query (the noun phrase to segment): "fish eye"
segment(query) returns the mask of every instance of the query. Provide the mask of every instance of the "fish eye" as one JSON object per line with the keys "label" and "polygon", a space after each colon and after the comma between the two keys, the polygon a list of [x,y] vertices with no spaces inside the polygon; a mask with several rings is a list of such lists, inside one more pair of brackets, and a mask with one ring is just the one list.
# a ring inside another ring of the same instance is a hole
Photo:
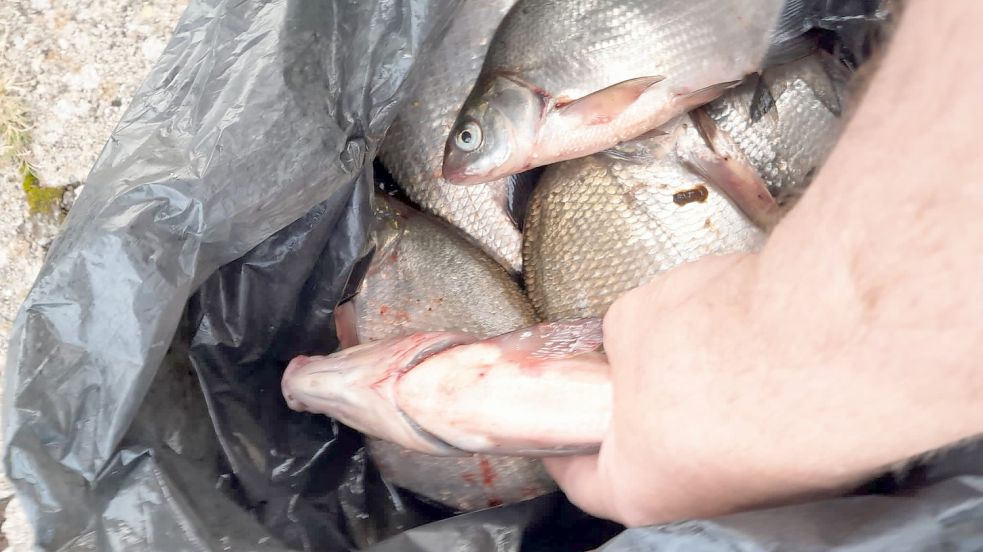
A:
{"label": "fish eye", "polygon": [[482,134],[480,126],[473,122],[466,122],[455,137],[455,144],[458,149],[467,152],[473,151],[479,147],[482,141]]}

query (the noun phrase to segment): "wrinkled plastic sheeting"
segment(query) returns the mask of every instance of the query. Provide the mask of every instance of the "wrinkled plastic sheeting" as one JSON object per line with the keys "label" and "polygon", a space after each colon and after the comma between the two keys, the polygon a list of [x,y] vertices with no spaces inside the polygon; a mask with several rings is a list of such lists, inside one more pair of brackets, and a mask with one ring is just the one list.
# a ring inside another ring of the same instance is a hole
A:
{"label": "wrinkled plastic sheeting", "polygon": [[[728,516],[715,520],[690,521],[656,527],[628,529],[601,548],[599,552],[633,552],[652,550],[671,552],[721,552],[725,551],[760,552],[791,550],[802,552],[838,551],[861,552],[946,550],[967,552],[983,550],[983,478],[978,475],[952,476],[929,485],[911,483],[897,488],[890,494],[867,494]],[[963,463],[971,464],[978,474],[983,458],[978,446],[935,461],[933,469],[946,470]]]}
{"label": "wrinkled plastic sheeting", "polygon": [[[844,497],[742,513],[709,520],[694,520],[648,527],[626,529],[596,549],[600,552],[768,552],[792,550],[799,552],[877,552],[903,550],[908,551],[983,551],[983,442],[974,440],[960,446],[952,447],[901,470],[885,474]],[[435,552],[447,550],[472,550],[480,552],[531,550],[595,550],[594,545],[585,542],[537,540],[535,531],[526,535],[527,540],[516,543],[514,533],[495,525],[509,518],[496,516],[494,511],[485,511],[452,518],[409,530],[371,548],[370,552]],[[550,533],[555,537],[563,536],[563,529]],[[534,519],[526,527],[535,527]]]}
{"label": "wrinkled plastic sheeting", "polygon": [[332,309],[359,282],[368,254],[366,228],[375,149],[399,105],[412,70],[417,55],[440,37],[457,8],[455,0],[357,0],[326,2],[195,1],[182,17],[173,38],[112,135],[15,322],[7,365],[4,463],[45,550],[343,550],[585,550],[604,545],[609,552],[657,548],[669,550],[877,549],[903,542],[906,548],[978,548],[983,483],[977,477],[983,456],[973,445],[952,451],[887,486],[873,487],[853,497],[669,526],[628,530],[587,517],[556,494],[519,504],[459,515],[391,487],[367,459],[359,435],[323,417],[289,412],[280,395],[279,378],[289,357],[333,350]]}
{"label": "wrinkled plastic sheeting", "polygon": [[[220,288],[229,280],[208,280],[217,269],[240,258],[292,223],[316,225],[336,281],[345,279],[363,252],[372,155],[392,118],[415,56],[442,33],[458,3],[453,0],[359,0],[318,2],[194,0],[181,18],[171,41],[111,136],[20,312],[12,333],[6,380],[4,465],[36,526],[40,545],[47,549],[281,549],[255,517],[273,516],[258,502],[247,511],[236,505],[256,491],[239,479],[237,459],[224,456],[226,428],[210,417],[221,410],[222,390],[240,383],[208,381],[200,369],[200,355],[172,353],[158,372],[172,343],[211,343],[219,329],[199,325],[188,298],[207,280],[204,291]],[[306,511],[294,512],[290,503],[272,524],[294,547],[348,542],[350,535],[322,530],[305,541]],[[168,382],[191,370],[209,389],[150,402],[148,391],[181,386]],[[288,301],[293,274],[269,269],[264,291]],[[276,332],[270,312],[229,304],[228,310]],[[290,478],[301,466],[265,466],[279,486],[300,484]],[[322,446],[342,449],[350,444],[340,436]],[[245,450],[260,465],[269,450]],[[288,251],[297,239],[287,239],[277,245]],[[346,513],[326,510],[322,518]],[[239,263],[244,272],[258,267]]]}

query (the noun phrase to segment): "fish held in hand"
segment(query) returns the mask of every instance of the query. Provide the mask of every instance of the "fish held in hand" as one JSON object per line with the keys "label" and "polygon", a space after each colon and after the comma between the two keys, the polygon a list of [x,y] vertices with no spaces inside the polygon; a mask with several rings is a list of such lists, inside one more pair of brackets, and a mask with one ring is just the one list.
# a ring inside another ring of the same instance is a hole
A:
{"label": "fish held in hand", "polygon": [[476,337],[448,332],[415,334],[407,339],[397,338],[353,346],[328,356],[299,356],[290,361],[282,379],[282,392],[289,407],[294,410],[325,414],[358,431],[426,453],[444,455],[457,454],[461,451],[452,447],[423,431],[401,412],[397,404],[394,384],[402,373],[414,367],[423,359],[435,353],[457,345],[474,342]]}
{"label": "fish held in hand", "polygon": [[[374,220],[371,237],[375,252],[356,293],[350,300],[335,309],[336,328],[344,348],[403,337],[417,332],[437,331],[464,332],[475,339],[492,336],[535,324],[536,319],[528,300],[504,268],[487,256],[449,224],[379,193],[374,199]],[[555,491],[557,487],[537,458],[474,454],[469,455],[435,456],[370,436],[365,439],[366,450],[384,478],[396,486],[461,512],[520,501]]]}
{"label": "fish held in hand", "polygon": [[596,451],[608,426],[612,407],[611,384],[605,355],[597,350],[602,344],[600,320],[591,318],[540,324],[481,341],[473,337],[453,332],[428,332],[360,345],[323,357],[306,357],[293,360],[282,381],[283,392],[291,408],[326,414],[362,432],[431,455],[454,455],[472,453],[533,456],[580,454]]}
{"label": "fish held in hand", "polygon": [[811,8],[818,0],[590,0],[575,2],[518,0],[499,26],[479,77],[447,138],[443,163],[443,177],[454,184],[479,184],[535,167],[596,153],[641,135],[698,106],[715,99],[749,75],[779,60],[807,54],[811,46],[804,37],[810,22],[822,17]]}

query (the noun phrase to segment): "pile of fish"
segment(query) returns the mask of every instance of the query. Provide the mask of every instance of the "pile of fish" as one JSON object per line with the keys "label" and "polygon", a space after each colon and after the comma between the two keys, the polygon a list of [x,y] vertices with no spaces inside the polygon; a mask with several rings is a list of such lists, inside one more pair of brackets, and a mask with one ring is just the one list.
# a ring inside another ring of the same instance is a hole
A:
{"label": "pile of fish", "polygon": [[342,349],[329,355],[295,357],[281,379],[284,396],[291,409],[327,415],[365,434],[368,452],[388,480],[401,487],[462,512],[519,501],[556,490],[537,456],[594,452],[604,435],[611,412],[611,389],[599,318],[619,295],[678,265],[709,255],[755,251],[807,188],[835,145],[858,96],[852,81],[889,12],[879,2],[807,0],[464,0],[441,42],[416,63],[407,99],[381,146],[380,159],[410,202],[377,192],[372,232],[372,259],[356,296],[336,309],[335,322]]}

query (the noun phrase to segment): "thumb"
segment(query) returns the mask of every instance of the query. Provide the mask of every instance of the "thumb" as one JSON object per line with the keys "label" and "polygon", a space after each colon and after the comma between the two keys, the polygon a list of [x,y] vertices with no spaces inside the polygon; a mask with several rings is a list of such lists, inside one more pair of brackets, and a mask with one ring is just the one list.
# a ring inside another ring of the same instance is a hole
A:
{"label": "thumb", "polygon": [[611,486],[599,468],[598,455],[582,456],[550,457],[543,458],[543,462],[546,469],[573,504],[589,514],[596,517],[618,521],[611,500]]}

